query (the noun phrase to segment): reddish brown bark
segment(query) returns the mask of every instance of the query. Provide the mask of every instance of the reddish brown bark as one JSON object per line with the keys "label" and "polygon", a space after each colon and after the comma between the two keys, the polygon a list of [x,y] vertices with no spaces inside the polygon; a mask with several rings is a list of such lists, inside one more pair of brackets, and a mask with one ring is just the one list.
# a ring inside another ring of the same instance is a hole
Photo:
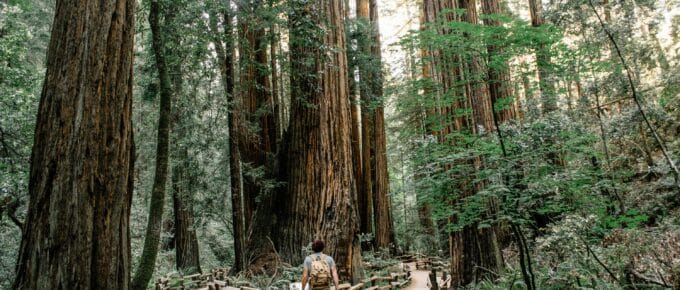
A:
{"label": "reddish brown bark", "polygon": [[[242,105],[241,110],[244,117],[240,130],[242,134],[239,139],[242,162],[248,165],[249,169],[264,168],[266,173],[265,178],[271,177],[272,169],[266,166],[273,164],[270,158],[276,150],[276,128],[273,111],[274,104],[269,80],[267,44],[265,37],[265,31],[259,11],[264,5],[263,0],[246,0],[239,4],[239,18],[240,96]],[[244,172],[243,185],[245,228],[249,230],[257,204],[258,195],[264,193],[263,180],[256,177],[248,172]]]}
{"label": "reddish brown bark", "polygon": [[201,273],[198,242],[195,228],[193,224],[193,195],[192,191],[196,185],[195,183],[196,177],[191,168],[191,164],[188,149],[185,147],[179,149],[179,155],[180,159],[176,166],[173,167],[172,182],[174,225],[174,237],[176,257],[176,267],[181,273],[188,274]]}
{"label": "reddish brown bark", "polygon": [[[516,118],[517,117],[516,106],[515,107],[516,100],[507,100],[513,97],[509,67],[507,62],[501,62],[495,61],[493,66],[488,68],[488,80],[489,92],[492,104],[497,104],[501,101],[505,101],[507,105],[500,108],[493,108],[497,119],[500,122]],[[500,0],[482,0],[482,12],[486,14],[501,15]],[[487,46],[487,51],[490,58],[496,57],[504,53],[504,48],[491,44]],[[483,21],[486,26],[501,26],[502,24],[497,20],[486,18]]]}
{"label": "reddish brown bark", "polygon": [[[441,93],[435,96],[438,105],[427,113],[431,116],[435,115],[442,122],[431,131],[439,141],[456,146],[456,140],[449,139],[447,135],[453,131],[465,131],[477,134],[485,134],[494,130],[492,104],[486,81],[487,73],[482,66],[481,56],[473,53],[457,55],[434,49],[428,52],[432,61],[430,72]],[[489,273],[481,271],[481,267],[497,272],[502,263],[493,228],[480,230],[473,224],[449,235],[449,250],[451,254],[451,272],[454,286],[463,286]],[[424,5],[426,22],[431,23],[442,17],[449,21],[464,21],[475,24],[479,23],[475,0],[425,0]],[[469,176],[451,176],[460,180],[459,185],[462,197],[471,196],[481,189],[484,184],[473,184]],[[481,169],[482,161],[477,158],[467,161],[474,169],[473,174]],[[444,14],[445,9],[463,9],[467,12],[460,18],[453,14]],[[451,33],[447,27],[439,27],[437,32],[443,35]],[[471,109],[471,115],[457,115],[460,110]],[[446,100],[442,96],[458,95],[456,99]],[[449,220],[450,224],[457,222],[457,216],[452,216]],[[464,62],[464,69],[454,64]],[[446,166],[443,170],[450,169],[453,164]]]}
{"label": "reddish brown bark", "polygon": [[106,1],[58,1],[47,57],[47,69],[37,118],[29,182],[30,199],[19,252],[14,289],[129,289],[131,261],[130,252],[129,217],[133,183],[134,144],[131,119],[133,89],[132,84],[135,2],[123,0]]}
{"label": "reddish brown bark", "polygon": [[[557,104],[557,97],[555,94],[554,86],[549,72],[551,59],[549,51],[550,48],[545,46],[544,44],[539,44],[536,48],[536,62],[538,70],[539,84],[541,94],[542,114],[547,114],[555,111],[558,109]],[[539,0],[529,0],[529,4],[531,19],[532,27],[542,27],[545,23],[542,2]]]}
{"label": "reddish brown bark", "polygon": [[386,248],[393,244],[395,236],[392,217],[391,205],[391,201],[389,193],[389,175],[387,167],[386,130],[384,115],[383,100],[384,96],[383,91],[383,76],[382,67],[381,44],[379,29],[379,14],[377,0],[370,0],[370,21],[372,30],[371,55],[374,60],[374,66],[371,88],[371,95],[375,108],[373,112],[373,135],[374,149],[373,153],[374,183],[374,188],[373,192],[374,196],[375,230],[375,243],[378,248]]}
{"label": "reddish brown bark", "polygon": [[242,198],[242,185],[241,156],[239,148],[239,141],[240,137],[239,126],[241,120],[238,108],[241,108],[234,95],[234,47],[233,28],[231,24],[233,19],[231,9],[227,4],[219,9],[223,16],[222,23],[224,34],[224,39],[218,34],[217,23],[217,12],[213,11],[210,16],[211,24],[211,30],[214,37],[213,41],[215,48],[225,96],[229,105],[228,118],[229,146],[230,188],[230,193],[232,209],[232,222],[234,242],[234,258],[233,271],[239,272],[244,268],[245,260],[244,255],[246,246],[245,241],[245,222]]}
{"label": "reddish brown bark", "polygon": [[[361,278],[361,251],[357,237],[359,221],[357,212],[356,189],[353,177],[350,137],[351,123],[347,76],[347,59],[345,53],[345,39],[342,1],[320,0],[304,3],[293,1],[289,22],[292,72],[291,81],[293,94],[287,153],[288,195],[281,197],[286,200],[280,204],[280,223],[277,235],[272,236],[283,258],[295,264],[301,263],[304,257],[300,249],[316,238],[325,239],[327,252],[336,259],[341,276],[351,277],[357,280]],[[309,75],[310,71],[319,73]]]}
{"label": "reddish brown bark", "polygon": [[[370,44],[368,35],[361,35],[358,44],[357,54],[361,56],[358,66],[359,78],[359,82],[361,126],[361,144],[360,148],[361,156],[361,177],[358,181],[362,181],[358,186],[358,199],[362,233],[374,233],[373,227],[374,225],[374,171],[372,154],[373,146],[373,134],[374,130],[373,125],[374,120],[371,107],[371,95],[369,81],[372,81],[368,71],[375,68],[365,60],[371,52]],[[369,6],[369,0],[356,0],[356,8],[357,20],[362,21],[364,25],[370,23]]]}

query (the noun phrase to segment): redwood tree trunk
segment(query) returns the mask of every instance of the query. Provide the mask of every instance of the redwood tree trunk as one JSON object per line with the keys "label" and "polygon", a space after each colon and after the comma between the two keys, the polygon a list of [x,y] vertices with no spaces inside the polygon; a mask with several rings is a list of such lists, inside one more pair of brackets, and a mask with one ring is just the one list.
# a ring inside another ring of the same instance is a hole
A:
{"label": "redwood tree trunk", "polygon": [[192,191],[195,185],[193,181],[197,178],[191,167],[190,157],[187,149],[184,145],[180,150],[178,163],[174,166],[172,179],[173,189],[174,231],[174,236],[176,256],[176,267],[181,273],[186,274],[200,273],[201,272],[197,237],[193,222]]}
{"label": "redwood tree trunk", "polygon": [[[491,99],[486,81],[487,73],[482,66],[481,55],[474,52],[456,54],[436,49],[431,49],[427,52],[430,56],[432,64],[426,62],[427,74],[431,74],[431,78],[442,91],[433,97],[439,102],[427,113],[430,118],[435,117],[446,123],[439,124],[437,131],[428,130],[430,134],[437,136],[439,141],[450,146],[461,146],[454,140],[448,139],[447,135],[453,131],[470,132],[474,134],[482,134],[493,130],[493,113]],[[486,269],[496,272],[502,265],[494,228],[479,230],[474,224],[465,227],[460,231],[450,233],[448,246],[451,256],[451,272],[453,285],[462,286],[485,276],[488,272],[480,269]],[[464,21],[474,24],[478,24],[476,0],[428,0],[423,3],[425,22],[434,22],[443,16],[448,21]],[[484,184],[474,184],[471,176],[450,176],[459,180],[459,184],[462,197],[471,196],[483,188]],[[470,174],[476,174],[481,168],[484,162],[479,157],[462,162],[468,163],[473,169]],[[445,102],[441,96],[451,94],[465,97],[460,100]],[[446,9],[465,9],[465,14],[460,18],[452,13],[445,14]],[[438,27],[436,32],[444,36],[452,32],[446,27]],[[448,222],[456,223],[460,217],[453,215]],[[472,114],[457,115],[460,110],[469,110]],[[461,61],[465,64],[463,68],[454,64]],[[444,166],[443,170],[450,169],[454,164]],[[447,225],[444,220],[442,226]],[[490,207],[490,212],[494,209]]]}
{"label": "redwood tree trunk", "polygon": [[350,108],[348,98],[347,65],[342,2],[333,0],[293,1],[289,22],[291,60],[292,107],[287,150],[288,195],[282,197],[279,234],[272,236],[279,247],[279,253],[288,261],[294,264],[301,263],[305,255],[299,250],[317,237],[326,241],[326,252],[336,259],[341,276],[349,276],[357,280],[361,278],[361,251],[357,235],[359,222],[357,211],[356,190],[353,176],[350,137]]}
{"label": "redwood tree trunk", "polygon": [[[360,221],[360,233],[370,233],[372,229],[371,225],[372,221],[369,215],[366,197],[363,193],[363,174],[361,130],[361,123],[360,119],[361,109],[361,103],[358,92],[358,83],[355,77],[358,67],[357,59],[358,55],[358,51],[352,46],[352,41],[353,37],[346,42],[348,57],[348,81],[352,123],[351,127],[352,132],[351,135],[354,176],[357,187],[358,201],[358,209]],[[347,23],[350,19],[349,10],[345,8],[345,19]],[[345,7],[348,8],[350,1],[344,0]],[[351,31],[345,31],[350,37]],[[363,0],[357,0],[356,3],[358,3]]]}
{"label": "redwood tree trunk", "polygon": [[[549,50],[550,48],[545,46],[544,44],[539,44],[536,48],[536,60],[539,78],[539,84],[541,95],[542,113],[547,114],[555,111],[558,109],[557,104],[557,97],[554,90],[554,85],[550,77],[549,69],[551,60]],[[544,25],[544,20],[542,2],[539,0],[529,0],[529,4],[532,27],[539,27]]]}
{"label": "redwood tree trunk", "polygon": [[16,269],[15,289],[129,289],[131,261],[130,252],[129,217],[133,183],[134,149],[131,120],[135,1],[113,0],[109,1],[58,1],[47,57],[47,69],[38,113],[32,154],[29,187],[30,199]]}
{"label": "redwood tree trunk", "polygon": [[[374,223],[374,179],[373,154],[372,152],[374,144],[373,139],[374,125],[373,111],[370,107],[372,100],[371,96],[370,83],[372,80],[371,70],[376,68],[367,59],[371,53],[370,40],[370,35],[359,35],[357,40],[358,49],[357,49],[359,80],[358,84],[360,97],[361,135],[361,145],[360,149],[361,159],[361,184],[358,184],[358,199],[362,233],[374,233],[373,227]],[[356,0],[356,8],[357,20],[366,24],[370,24],[369,0]]]}
{"label": "redwood tree trunk", "polygon": [[375,229],[375,240],[377,248],[386,248],[393,244],[395,236],[392,217],[391,202],[389,192],[389,174],[387,168],[387,160],[385,126],[383,103],[383,80],[381,50],[381,44],[379,28],[379,14],[377,0],[370,0],[370,6],[371,40],[371,56],[374,60],[373,76],[371,82],[371,95],[375,108],[373,112],[373,135],[374,149],[373,154],[374,182],[374,188],[373,193],[374,197]]}
{"label": "redwood tree trunk", "polygon": [[[265,28],[262,24],[265,20],[261,18],[261,9],[265,7],[264,0],[248,0],[239,2],[239,31],[240,81],[239,86],[242,109],[243,122],[239,124],[241,135],[239,139],[242,162],[248,165],[248,170],[264,169],[265,173],[264,178],[271,178],[275,169],[271,167],[274,163],[272,159],[276,150],[276,128],[273,111],[274,105],[267,69],[269,64],[267,48],[268,44],[265,37]],[[243,189],[245,225],[245,229],[250,229],[257,203],[258,196],[264,194],[266,189],[263,185],[264,179],[245,170],[243,177]]]}
{"label": "redwood tree trunk", "polygon": [[211,30],[214,37],[213,43],[214,43],[225,96],[229,105],[228,116],[229,148],[230,190],[232,213],[232,232],[234,240],[234,263],[231,269],[236,272],[243,270],[245,262],[244,254],[245,250],[245,222],[242,199],[242,185],[241,156],[239,148],[239,125],[240,120],[239,113],[239,104],[234,96],[234,43],[232,21],[232,15],[229,0],[219,9],[223,16],[222,23],[224,34],[222,38],[218,33],[217,24],[217,13],[213,12],[210,16],[211,20]]}
{"label": "redwood tree trunk", "polygon": [[[499,101],[508,104],[499,109],[494,107],[494,113],[497,120],[502,121],[513,119],[517,116],[515,100],[510,100],[513,96],[511,84],[511,78],[508,63],[504,61],[502,62],[494,61],[494,65],[488,68],[488,80],[489,92],[492,104],[498,104]],[[483,14],[491,14],[498,15],[502,13],[499,0],[482,0],[482,10]],[[495,57],[504,53],[504,49],[495,45],[489,44],[487,49],[490,60]],[[491,26],[501,26],[500,21],[488,18],[483,19],[484,25]],[[493,62],[488,61],[489,65]]]}

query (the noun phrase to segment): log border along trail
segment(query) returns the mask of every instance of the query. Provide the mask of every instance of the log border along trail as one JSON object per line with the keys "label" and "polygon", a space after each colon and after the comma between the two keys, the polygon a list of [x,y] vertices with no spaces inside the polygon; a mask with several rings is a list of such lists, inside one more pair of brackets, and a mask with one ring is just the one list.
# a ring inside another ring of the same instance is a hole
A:
{"label": "log border along trail", "polygon": [[412,262],[407,264],[411,270],[411,282],[408,287],[405,288],[405,290],[415,290],[430,289],[428,286],[428,277],[431,271],[427,270],[416,270],[416,263]]}

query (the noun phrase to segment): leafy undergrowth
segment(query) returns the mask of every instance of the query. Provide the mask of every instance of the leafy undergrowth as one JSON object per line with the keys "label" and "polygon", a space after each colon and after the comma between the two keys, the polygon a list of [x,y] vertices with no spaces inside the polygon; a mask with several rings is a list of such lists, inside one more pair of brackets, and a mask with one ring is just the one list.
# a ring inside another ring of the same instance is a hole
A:
{"label": "leafy undergrowth", "polygon": [[[623,289],[627,287],[631,289],[666,289],[676,285],[678,277],[674,272],[680,263],[680,226],[672,221],[652,227],[618,228],[609,231],[601,238],[593,233],[599,226],[600,221],[593,215],[584,217],[575,215],[566,217],[550,226],[542,236],[536,238],[533,247],[532,259],[537,289]],[[516,247],[511,247],[504,252],[507,269],[496,281],[486,280],[474,285],[468,285],[472,289],[526,289],[521,274]]]}

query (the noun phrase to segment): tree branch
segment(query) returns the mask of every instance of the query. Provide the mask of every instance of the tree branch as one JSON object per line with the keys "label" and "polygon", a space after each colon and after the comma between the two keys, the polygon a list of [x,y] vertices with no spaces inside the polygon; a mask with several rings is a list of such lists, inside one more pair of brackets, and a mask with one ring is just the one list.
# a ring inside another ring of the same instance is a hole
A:
{"label": "tree branch", "polygon": [[627,74],[628,81],[632,91],[632,97],[641,114],[648,129],[652,132],[655,139],[662,151],[665,158],[672,170],[675,178],[676,187],[680,190],[680,172],[674,163],[664,143],[656,131],[651,124],[644,110],[637,94],[636,88],[634,84],[631,70],[628,66],[623,56],[619,47],[612,34],[607,28],[595,7],[592,0],[588,0],[589,4],[597,18],[604,32],[612,43],[621,62]]}

